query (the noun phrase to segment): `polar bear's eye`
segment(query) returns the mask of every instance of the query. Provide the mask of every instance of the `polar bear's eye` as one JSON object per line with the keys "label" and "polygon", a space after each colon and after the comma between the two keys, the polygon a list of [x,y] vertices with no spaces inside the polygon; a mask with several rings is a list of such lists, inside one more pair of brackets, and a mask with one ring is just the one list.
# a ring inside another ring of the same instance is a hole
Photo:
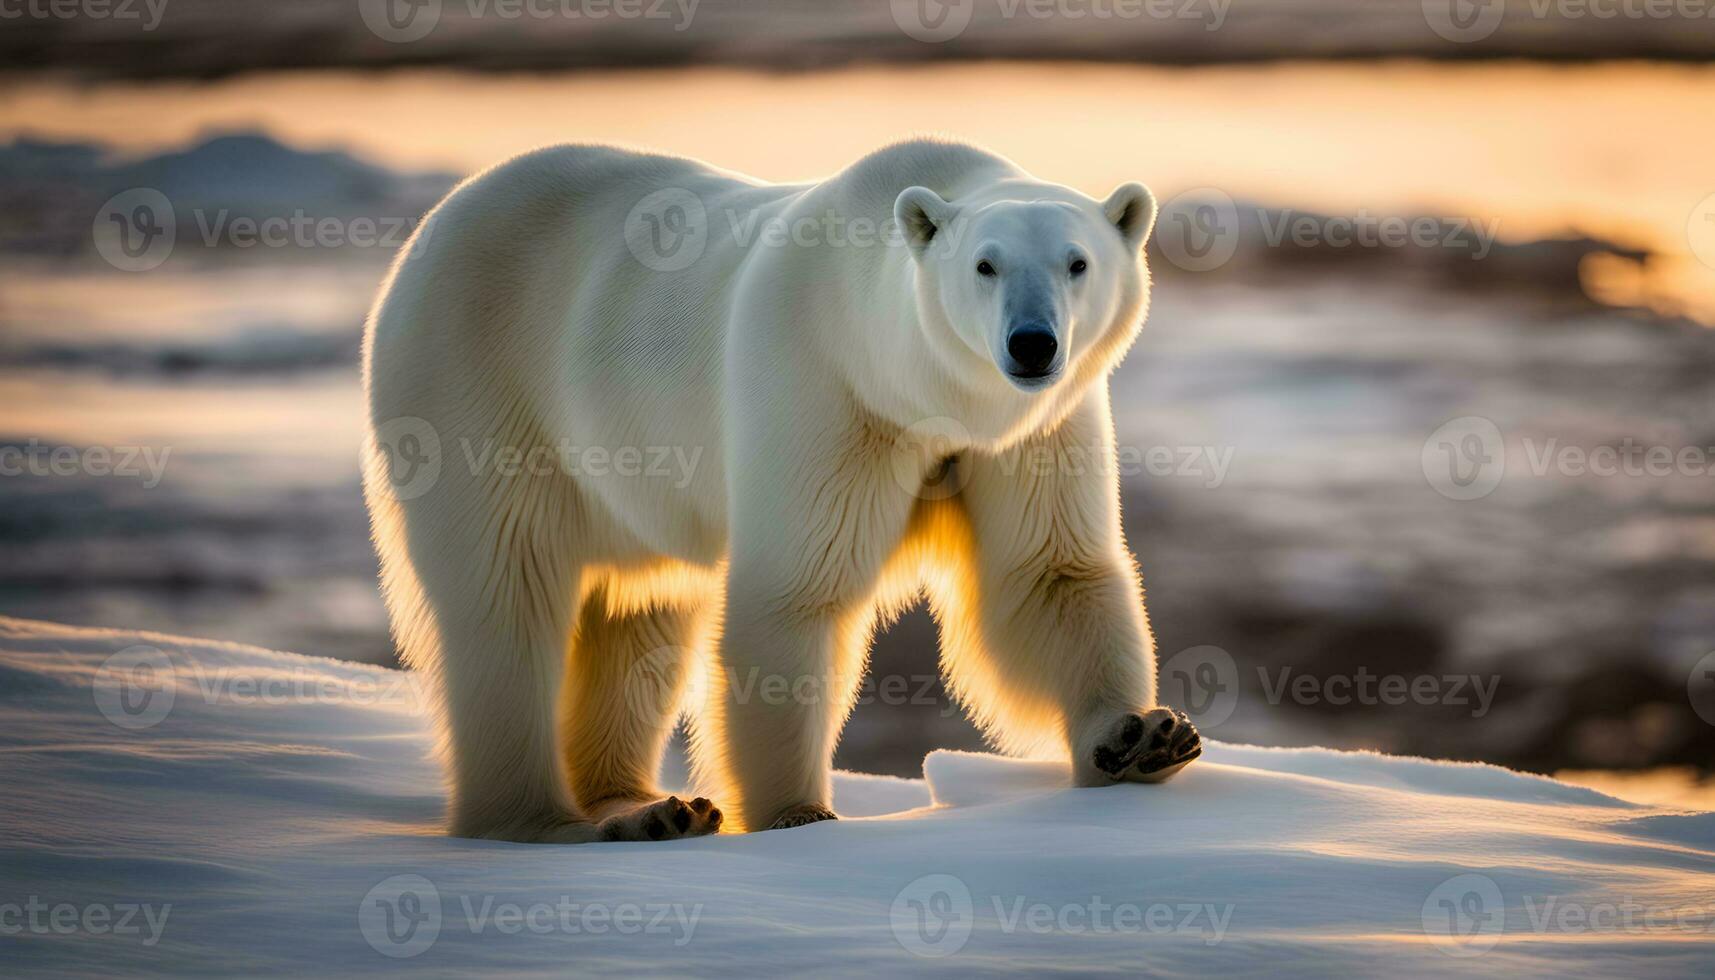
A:
{"label": "polar bear's eye", "polygon": [[1069,269],[1070,275],[1074,277],[1081,276],[1087,269],[1087,264],[1085,260],[1081,259],[1077,259],[1070,263]]}
{"label": "polar bear's eye", "polygon": [[996,275],[996,271],[989,261],[983,260],[978,263],[976,270],[979,275],[985,277],[992,277]]}

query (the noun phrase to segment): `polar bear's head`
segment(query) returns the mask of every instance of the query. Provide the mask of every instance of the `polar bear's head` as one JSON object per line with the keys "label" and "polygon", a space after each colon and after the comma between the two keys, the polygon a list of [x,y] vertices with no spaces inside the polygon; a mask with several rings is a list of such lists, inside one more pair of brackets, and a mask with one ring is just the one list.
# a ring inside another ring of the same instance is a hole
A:
{"label": "polar bear's head", "polygon": [[918,307],[933,347],[966,364],[971,353],[993,364],[992,380],[1029,393],[1049,388],[1094,352],[1122,352],[1140,324],[1149,281],[1141,253],[1158,211],[1154,197],[1141,183],[1127,183],[1100,203],[1062,186],[1021,181],[1006,181],[951,202],[921,185],[905,189],[895,201],[895,216],[918,267]]}

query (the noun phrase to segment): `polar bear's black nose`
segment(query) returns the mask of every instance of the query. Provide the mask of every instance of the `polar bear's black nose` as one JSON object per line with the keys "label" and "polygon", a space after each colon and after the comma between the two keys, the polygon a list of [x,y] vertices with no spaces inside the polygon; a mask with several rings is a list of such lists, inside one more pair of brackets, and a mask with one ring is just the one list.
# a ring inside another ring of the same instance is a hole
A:
{"label": "polar bear's black nose", "polygon": [[1007,351],[1014,363],[1013,374],[1026,377],[1040,376],[1047,373],[1055,358],[1057,350],[1057,341],[1051,329],[1043,324],[1032,323],[1013,328],[1007,339]]}

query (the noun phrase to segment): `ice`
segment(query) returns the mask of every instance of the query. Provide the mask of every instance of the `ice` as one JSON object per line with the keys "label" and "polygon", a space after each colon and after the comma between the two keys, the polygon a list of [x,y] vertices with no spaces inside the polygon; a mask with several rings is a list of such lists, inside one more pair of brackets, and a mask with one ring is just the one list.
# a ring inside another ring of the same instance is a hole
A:
{"label": "ice", "polygon": [[185,975],[407,971],[432,975],[662,975],[1075,973],[1413,976],[1459,973],[1707,975],[1715,959],[1715,816],[1640,805],[1507,769],[1316,749],[1269,749],[1212,742],[1199,762],[1165,785],[1069,789],[1065,763],[943,751],[927,757],[924,781],[841,773],[835,782],[840,821],[779,832],[656,843],[541,846],[449,839],[440,828],[443,787],[417,679],[396,671],[223,643],[0,619],[0,960],[9,976],[67,971]]}

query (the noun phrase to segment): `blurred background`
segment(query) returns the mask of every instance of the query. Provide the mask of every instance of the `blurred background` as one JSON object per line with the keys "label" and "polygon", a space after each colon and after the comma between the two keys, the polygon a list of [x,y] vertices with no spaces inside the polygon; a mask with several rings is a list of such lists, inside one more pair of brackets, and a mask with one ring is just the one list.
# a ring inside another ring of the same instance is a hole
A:
{"label": "blurred background", "polygon": [[[555,141],[611,141],[691,155],[768,180],[818,178],[899,137],[937,133],[971,139],[1095,197],[1138,178],[1166,203],[1150,253],[1156,298],[1144,335],[1113,381],[1128,537],[1146,578],[1165,697],[1220,740],[1361,747],[1559,773],[1637,798],[1711,801],[1715,745],[1715,152],[1715,3],[1699,0],[649,0],[3,0],[0,25],[0,613],[87,625],[140,627],[385,664],[393,662],[358,483],[360,321],[387,266],[426,210],[460,178],[512,154]],[[919,609],[879,639],[872,683],[839,749],[842,767],[914,775],[927,749],[981,744],[934,679],[934,624]]]}

